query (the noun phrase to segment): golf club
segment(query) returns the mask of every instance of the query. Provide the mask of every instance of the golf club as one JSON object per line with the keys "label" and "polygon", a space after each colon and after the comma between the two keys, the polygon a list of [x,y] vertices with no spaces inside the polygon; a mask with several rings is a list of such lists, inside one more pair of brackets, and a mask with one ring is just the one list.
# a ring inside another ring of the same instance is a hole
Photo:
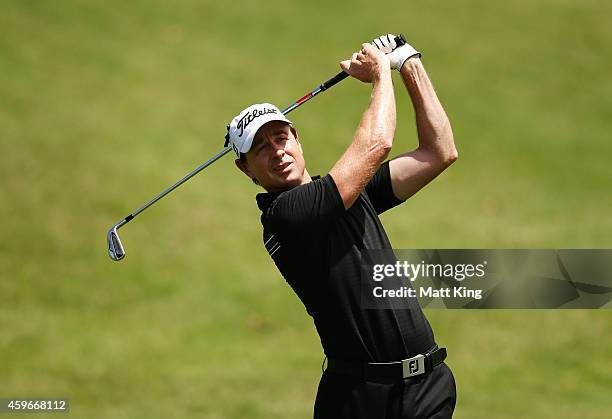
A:
{"label": "golf club", "polygon": [[[186,175],[154,198],[139,209],[124,218],[109,229],[107,236],[108,248],[109,256],[115,261],[119,261],[125,257],[125,251],[118,233],[118,229],[125,225],[145,210],[200,172],[233,149],[228,144],[230,136],[226,135],[226,141],[224,147],[221,151]],[[293,103],[281,112],[285,115],[297,108],[321,92],[328,89],[347,77],[348,73],[342,71]]]}

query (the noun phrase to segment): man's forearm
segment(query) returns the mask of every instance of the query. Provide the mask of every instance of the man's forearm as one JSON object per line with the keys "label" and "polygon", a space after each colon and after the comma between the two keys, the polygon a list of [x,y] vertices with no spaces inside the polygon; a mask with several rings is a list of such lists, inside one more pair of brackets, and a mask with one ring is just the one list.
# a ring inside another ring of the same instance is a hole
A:
{"label": "man's forearm", "polygon": [[388,155],[392,145],[396,124],[396,108],[390,69],[385,69],[378,79],[374,81],[370,102],[360,121],[352,142],[343,155],[334,166],[330,172],[337,185],[346,208],[351,206],[380,165]]}
{"label": "man's forearm", "polygon": [[366,153],[375,149],[381,149],[389,151],[391,148],[396,126],[396,108],[392,82],[390,71],[385,71],[378,80],[374,82],[370,102],[361,119],[358,129],[354,138],[353,143],[357,148]]}
{"label": "man's forearm", "polygon": [[401,76],[408,91],[415,109],[419,148],[435,153],[443,163],[451,164],[457,157],[451,125],[420,59],[416,58],[410,58],[404,64],[401,70]]}

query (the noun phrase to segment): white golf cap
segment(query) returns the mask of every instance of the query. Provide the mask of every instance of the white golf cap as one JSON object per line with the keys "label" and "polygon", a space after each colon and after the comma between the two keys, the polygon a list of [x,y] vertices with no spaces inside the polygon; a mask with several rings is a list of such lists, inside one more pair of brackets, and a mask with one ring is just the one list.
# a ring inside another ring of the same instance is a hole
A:
{"label": "white golf cap", "polygon": [[259,128],[268,122],[273,121],[281,121],[292,124],[277,107],[269,103],[261,103],[252,105],[243,110],[233,119],[228,127],[225,146],[230,145],[239,158],[241,153],[246,153],[250,150],[254,138]]}

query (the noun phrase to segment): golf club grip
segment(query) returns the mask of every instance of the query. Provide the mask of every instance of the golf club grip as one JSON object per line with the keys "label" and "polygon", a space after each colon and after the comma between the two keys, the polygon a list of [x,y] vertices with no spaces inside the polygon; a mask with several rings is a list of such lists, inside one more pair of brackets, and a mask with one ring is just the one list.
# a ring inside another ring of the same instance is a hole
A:
{"label": "golf club grip", "polygon": [[335,85],[336,84],[349,76],[349,74],[343,71],[342,71],[336,75],[323,83],[321,86],[321,90],[323,91]]}

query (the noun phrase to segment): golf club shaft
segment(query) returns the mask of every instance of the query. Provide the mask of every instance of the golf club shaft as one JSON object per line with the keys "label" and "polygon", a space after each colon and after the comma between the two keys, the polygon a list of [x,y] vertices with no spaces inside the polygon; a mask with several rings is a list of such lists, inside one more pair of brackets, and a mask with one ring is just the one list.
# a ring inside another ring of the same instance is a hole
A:
{"label": "golf club shaft", "polygon": [[347,72],[341,71],[340,73],[323,83],[315,89],[304,96],[283,110],[282,113],[286,115],[321,92],[326,90],[339,82],[349,76]]}
{"label": "golf club shaft", "polygon": [[231,150],[231,147],[225,147],[221,151],[176,182],[171,186],[162,192],[146,204],[131,214],[126,218],[126,223],[132,219],[152,205],[174,190],[220,158]]}
{"label": "golf club shaft", "polygon": [[[114,226],[118,229],[171,192],[177,188],[207,167],[232,150],[229,146],[224,148],[214,156],[199,166],[162,192],[150,201],[140,208],[126,217]],[[282,113],[286,115],[321,92],[328,89],[347,77],[348,77],[348,73],[342,71],[319,86],[283,110]]]}

